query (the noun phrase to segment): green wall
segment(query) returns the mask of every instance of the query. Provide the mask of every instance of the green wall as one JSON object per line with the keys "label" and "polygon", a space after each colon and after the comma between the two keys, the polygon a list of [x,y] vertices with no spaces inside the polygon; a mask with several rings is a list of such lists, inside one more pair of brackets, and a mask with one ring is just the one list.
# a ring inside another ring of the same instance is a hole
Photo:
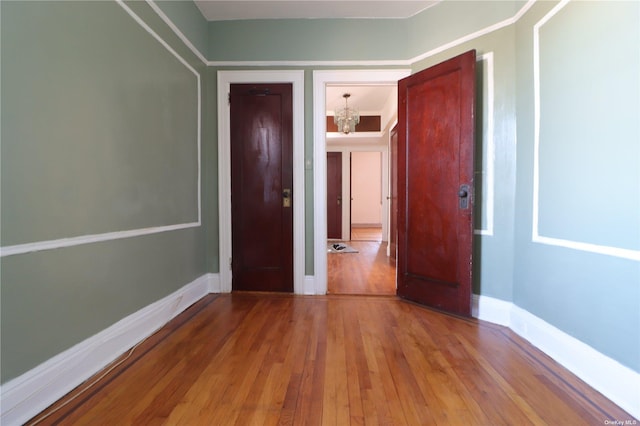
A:
{"label": "green wall", "polygon": [[[536,100],[534,30],[557,3],[540,2],[516,24],[517,102],[517,171],[513,300],[515,304],[634,370],[640,371],[640,135],[640,4],[636,2],[571,2],[539,27],[539,139],[536,146],[535,108]],[[536,150],[538,154],[538,199],[539,241],[533,242],[536,188],[535,174]],[[604,255],[596,250],[613,252]]]}
{"label": "green wall", "polygon": [[[2,257],[1,270],[2,383],[17,376],[205,274],[205,241],[200,221],[198,164],[199,96],[206,102],[206,69],[144,2],[128,3],[183,59],[184,63],[159,42],[115,2],[1,2],[2,97],[1,170],[2,199],[1,216],[3,250],[51,241],[95,235],[106,236],[105,241],[34,252],[22,252]],[[118,234],[175,227],[183,229],[119,239]]]}

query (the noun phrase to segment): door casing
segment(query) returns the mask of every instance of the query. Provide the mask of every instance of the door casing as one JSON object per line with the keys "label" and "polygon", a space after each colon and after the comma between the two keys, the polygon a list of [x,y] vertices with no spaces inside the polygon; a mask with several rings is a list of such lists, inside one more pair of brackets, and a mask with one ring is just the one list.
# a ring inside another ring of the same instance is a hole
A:
{"label": "door casing", "polygon": [[217,103],[218,107],[218,168],[219,224],[219,289],[214,289],[224,293],[232,292],[232,277],[230,262],[232,252],[231,213],[231,166],[230,143],[230,110],[228,102],[228,94],[232,83],[292,83],[293,87],[293,225],[293,256],[294,294],[315,294],[315,289],[305,279],[305,230],[304,211],[305,207],[304,180],[305,159],[304,154],[304,70],[269,70],[267,71],[218,71],[217,77],[218,83]]}
{"label": "door casing", "polygon": [[313,282],[314,294],[327,294],[327,261],[326,242],[327,238],[326,207],[326,84],[356,84],[360,83],[375,84],[395,84],[401,79],[411,74],[411,69],[396,69],[392,70],[355,70],[313,71],[313,113],[314,149],[313,154],[314,162],[313,166],[314,198],[314,278]]}

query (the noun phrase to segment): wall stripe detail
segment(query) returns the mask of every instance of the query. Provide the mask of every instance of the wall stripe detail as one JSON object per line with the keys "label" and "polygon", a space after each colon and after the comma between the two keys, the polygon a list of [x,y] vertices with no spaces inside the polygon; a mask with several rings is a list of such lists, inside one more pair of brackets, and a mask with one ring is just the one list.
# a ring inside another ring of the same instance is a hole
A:
{"label": "wall stripe detail", "polygon": [[197,221],[187,223],[145,228],[96,234],[91,234],[67,238],[43,241],[0,247],[0,257],[15,255],[93,243],[140,236],[201,226],[201,120],[202,112],[201,107],[202,103],[201,96],[201,81],[200,74],[165,41],[121,0],[115,0],[124,10],[128,14],[144,29],[184,65],[196,77],[197,95],[197,178]]}
{"label": "wall stripe detail", "polygon": [[487,135],[486,133],[487,142],[485,148],[487,150],[486,157],[486,164],[483,164],[484,179],[486,179],[487,192],[483,198],[484,203],[483,210],[487,218],[486,229],[474,230],[475,235],[494,236],[494,203],[495,189],[494,185],[495,167],[495,151],[494,128],[494,65],[493,52],[488,52],[478,57],[477,61],[485,61],[487,78],[487,107],[486,111],[487,117]]}
{"label": "wall stripe detail", "polygon": [[640,250],[635,250],[556,238],[540,235],[539,230],[539,216],[540,164],[540,156],[539,152],[540,146],[540,65],[540,28],[544,25],[569,3],[571,0],[562,0],[539,21],[534,25],[533,32],[533,67],[534,89],[534,142],[533,187],[532,238],[532,242],[548,245],[563,247],[576,250],[606,255],[633,260],[640,261]]}
{"label": "wall stripe detail", "polygon": [[147,3],[170,28],[195,55],[205,64],[207,64],[207,60],[203,55],[191,42],[178,28],[167,16],[153,0],[146,0]]}
{"label": "wall stripe detail", "polygon": [[320,67],[327,66],[337,67],[350,66],[373,66],[377,67],[392,66],[410,66],[415,63],[474,39],[516,23],[533,5],[538,0],[528,0],[518,12],[513,17],[457,39],[446,44],[409,59],[383,60],[373,60],[351,61],[347,60],[331,61],[322,61],[306,60],[294,61],[290,60],[282,61],[216,61],[206,60],[205,57],[188,39],[170,20],[158,6],[154,4],[157,0],[146,0],[153,9],[170,27],[176,34],[206,65],[215,67],[226,66],[254,66],[258,67],[277,66],[281,66],[285,67],[290,66]]}

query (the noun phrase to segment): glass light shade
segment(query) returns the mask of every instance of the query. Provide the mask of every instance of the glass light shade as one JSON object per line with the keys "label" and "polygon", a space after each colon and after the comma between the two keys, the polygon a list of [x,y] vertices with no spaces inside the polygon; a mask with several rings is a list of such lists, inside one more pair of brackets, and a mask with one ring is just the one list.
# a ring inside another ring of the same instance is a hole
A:
{"label": "glass light shade", "polygon": [[346,94],[342,97],[345,97],[345,107],[340,109],[335,109],[334,122],[338,127],[338,131],[343,133],[348,134],[355,131],[355,126],[359,123],[360,119],[359,113],[357,109],[348,107],[347,99],[350,95]]}

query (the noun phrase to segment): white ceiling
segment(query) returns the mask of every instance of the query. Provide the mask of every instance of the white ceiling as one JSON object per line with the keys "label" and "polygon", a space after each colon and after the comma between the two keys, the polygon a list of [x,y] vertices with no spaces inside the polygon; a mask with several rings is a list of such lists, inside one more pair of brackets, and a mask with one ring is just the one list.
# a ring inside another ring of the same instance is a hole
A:
{"label": "white ceiling", "polygon": [[328,0],[284,0],[278,1],[261,0],[193,0],[207,21],[261,19],[327,18],[408,18],[439,2],[441,0],[419,0],[407,1],[395,0],[379,1],[357,0],[346,1]]}

